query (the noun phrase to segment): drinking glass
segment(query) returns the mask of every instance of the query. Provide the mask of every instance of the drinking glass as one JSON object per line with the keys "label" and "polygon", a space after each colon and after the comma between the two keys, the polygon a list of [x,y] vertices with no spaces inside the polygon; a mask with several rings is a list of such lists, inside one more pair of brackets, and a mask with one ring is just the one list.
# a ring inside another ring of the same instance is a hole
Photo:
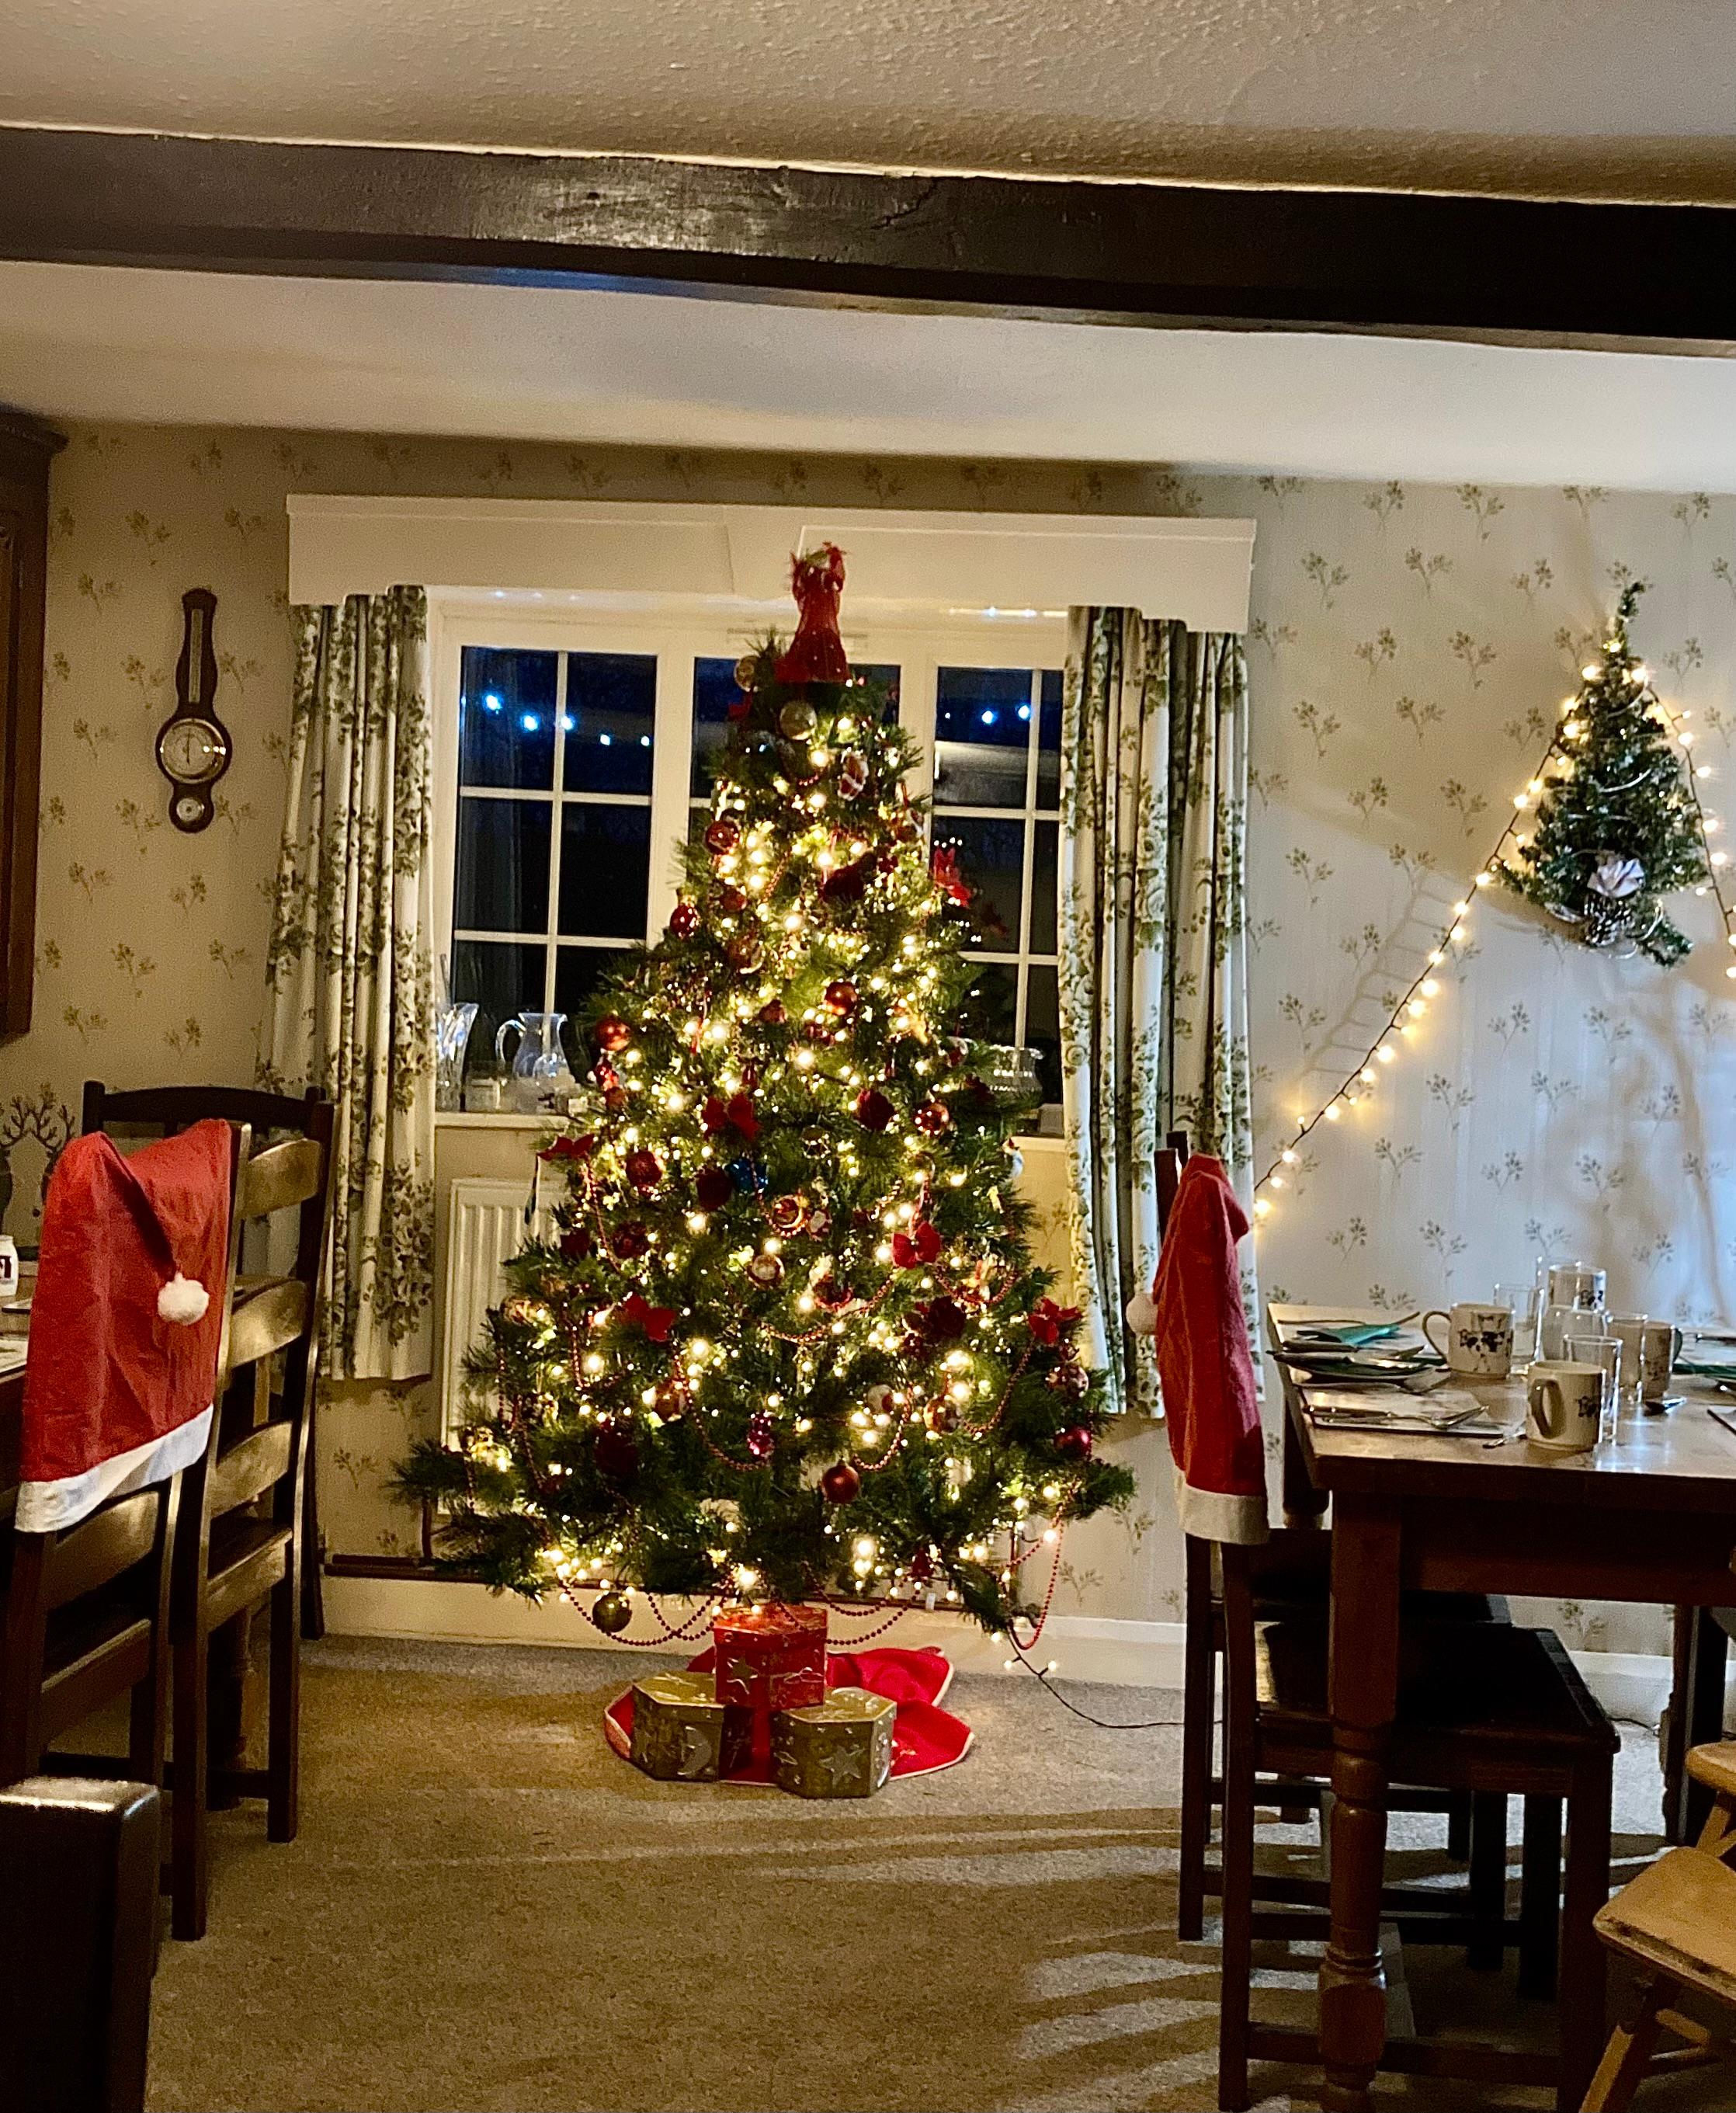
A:
{"label": "drinking glass", "polygon": [[1608,1333],[1600,1317],[1597,1326],[1570,1330],[1565,1337],[1564,1354],[1568,1362],[1597,1366],[1604,1374],[1600,1400],[1600,1444],[1611,1441],[1616,1434],[1624,1347],[1620,1339]]}
{"label": "drinking glass", "polygon": [[1537,1354],[1537,1337],[1541,1304],[1538,1285],[1534,1282],[1497,1282],[1493,1288],[1493,1304],[1510,1309],[1513,1322],[1513,1371],[1522,1374]]}

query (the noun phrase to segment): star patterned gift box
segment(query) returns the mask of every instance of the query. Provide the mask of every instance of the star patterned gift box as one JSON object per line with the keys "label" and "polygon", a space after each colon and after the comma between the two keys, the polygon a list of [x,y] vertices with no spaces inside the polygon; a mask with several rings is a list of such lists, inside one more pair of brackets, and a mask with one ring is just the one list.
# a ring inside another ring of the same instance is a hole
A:
{"label": "star patterned gift box", "polygon": [[748,1758],[751,1736],[750,1712],[741,1707],[718,1701],[710,1673],[672,1672],[649,1676],[633,1685],[631,1759],[646,1773],[658,1780],[715,1781],[736,1771]]}
{"label": "star patterned gift box", "polygon": [[871,1796],[885,1786],[891,1773],[896,1703],[891,1697],[852,1686],[833,1689],[819,1705],[775,1713],[772,1727],[772,1755],[777,1782],[783,1791],[803,1796],[822,1798]]}
{"label": "star patterned gift box", "polygon": [[827,1615],[823,1607],[771,1603],[723,1608],[713,1622],[717,1700],[763,1712],[799,1708],[822,1703],[826,1695]]}

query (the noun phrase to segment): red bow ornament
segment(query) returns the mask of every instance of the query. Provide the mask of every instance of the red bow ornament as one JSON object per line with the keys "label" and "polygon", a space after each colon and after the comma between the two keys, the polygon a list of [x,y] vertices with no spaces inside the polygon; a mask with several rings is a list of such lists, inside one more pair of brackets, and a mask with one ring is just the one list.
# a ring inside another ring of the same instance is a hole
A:
{"label": "red bow ornament", "polygon": [[727,1128],[734,1130],[745,1141],[752,1143],[758,1137],[759,1126],[750,1094],[740,1091],[727,1101],[717,1094],[708,1097],[702,1109],[702,1125],[708,1134],[715,1134]]}
{"label": "red bow ornament", "polygon": [[928,1266],[936,1259],[941,1249],[941,1239],[933,1224],[925,1221],[917,1225],[909,1234],[901,1232],[895,1234],[891,1244],[894,1261],[900,1268],[907,1269]]}
{"label": "red bow ornament", "polygon": [[649,1341],[661,1345],[668,1343],[676,1314],[676,1309],[650,1305],[636,1290],[619,1303],[617,1315],[624,1321],[640,1328]]}
{"label": "red bow ornament", "polygon": [[1054,1346],[1078,1324],[1082,1317],[1081,1309],[1060,1307],[1051,1299],[1046,1298],[1038,1302],[1027,1317],[1030,1331],[1037,1341],[1047,1346]]}
{"label": "red bow ornament", "polygon": [[554,1162],[564,1160],[583,1161],[590,1157],[596,1142],[594,1135],[587,1134],[576,1138],[564,1135],[556,1139],[540,1152],[539,1158],[546,1162]]}

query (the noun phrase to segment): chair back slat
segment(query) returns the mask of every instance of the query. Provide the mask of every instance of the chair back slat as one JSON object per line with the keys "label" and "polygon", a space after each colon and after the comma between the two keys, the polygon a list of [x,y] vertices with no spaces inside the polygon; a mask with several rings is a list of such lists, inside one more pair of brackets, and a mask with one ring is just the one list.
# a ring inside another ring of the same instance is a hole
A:
{"label": "chair back slat", "polygon": [[112,1504],[52,1539],[44,1563],[42,1590],[44,1612],[51,1613],[113,1581],[149,1556],[158,1536],[159,1491],[154,1485]]}
{"label": "chair back slat", "polygon": [[312,1137],[292,1137],[255,1153],[243,1171],[238,1212],[244,1221],[267,1216],[281,1210],[302,1205],[320,1195],[325,1179],[326,1151],[321,1141]]}
{"label": "chair back slat", "polygon": [[308,1285],[294,1278],[286,1278],[250,1293],[244,1292],[230,1317],[226,1371],[230,1375],[298,1341],[308,1330],[312,1297]]}
{"label": "chair back slat", "polygon": [[267,1423],[220,1454],[210,1472],[209,1513],[213,1518],[261,1496],[289,1472],[292,1463],[294,1431],[289,1421],[280,1419]]}

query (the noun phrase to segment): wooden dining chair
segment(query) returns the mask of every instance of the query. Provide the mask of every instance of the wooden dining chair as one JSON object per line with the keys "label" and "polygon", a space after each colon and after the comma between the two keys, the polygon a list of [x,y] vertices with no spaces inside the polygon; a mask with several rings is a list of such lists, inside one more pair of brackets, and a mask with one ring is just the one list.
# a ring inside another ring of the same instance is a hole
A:
{"label": "wooden dining chair", "polygon": [[[178,1474],[114,1499],[69,1527],[44,1531],[8,1531],[0,1540],[0,1572],[4,1580],[3,1642],[0,1642],[0,1783],[14,1782],[43,1770],[116,1775],[161,1787],[163,1782],[171,1655],[172,1564],[185,1475]],[[48,1755],[48,1746],[92,1714],[124,1696],[130,1700],[129,1744],[125,1764],[101,1755]],[[248,1139],[244,1128],[232,1134],[230,1164],[230,1199]],[[229,1267],[232,1276],[238,1232],[231,1213]]]}
{"label": "wooden dining chair", "polygon": [[[185,1506],[173,1564],[171,1626],[174,1647],[171,1826],[172,1931],[180,1939],[201,1937],[207,1924],[208,1811],[213,1800],[264,1797],[269,1840],[293,1840],[298,1822],[299,1672],[302,1568],[308,1555],[305,1491],[317,1355],[317,1310],[327,1213],[333,1114],[330,1102],[311,1093],[303,1100],[239,1089],[174,1088],[111,1094],[94,1082],[85,1088],[85,1127],[175,1130],[216,1114],[249,1123],[256,1131],[292,1133],[249,1157],[237,1171],[235,1234],[281,1210],[297,1211],[296,1254],[288,1273],[233,1276],[221,1356],[219,1408],[206,1458],[186,1472]],[[212,1766],[209,1656],[213,1634],[267,1602],[270,1641],[267,1767],[254,1770],[227,1756]]]}
{"label": "wooden dining chair", "polygon": [[[1643,2078],[1658,2070],[1731,2057],[1736,2051],[1736,2029],[1719,2032],[1679,2007],[1684,2000],[1736,2013],[1736,1741],[1690,1749],[1684,1766],[1710,1800],[1710,1810],[1695,1844],[1672,1850],[1649,1865],[1600,1908],[1596,1928],[1605,1944],[1633,1965],[1639,1977],[1630,2015],[1615,2029],[1583,2102],[1583,2113],[1626,2113]],[[1657,2045],[1666,2033],[1679,2045],[1661,2056]]]}
{"label": "wooden dining chair", "polygon": [[[1209,1861],[1214,1816],[1223,1788],[1212,1764],[1218,1725],[1217,1686],[1223,1645],[1223,1613],[1211,1544],[1194,1536],[1184,1540],[1183,1727],[1177,1899],[1177,1932],[1182,1941],[1196,1941],[1203,1935],[1205,1901],[1219,1891],[1219,1874]],[[1251,1567],[1257,1616],[1263,1620],[1324,1610],[1329,1597],[1330,1535],[1316,1528],[1276,1528]],[[1506,1811],[1486,1802],[1481,1809],[1483,1846],[1474,1847],[1473,1823],[1477,1810],[1471,1798],[1407,1788],[1395,1792],[1395,1809],[1447,1814],[1448,1854],[1460,1862],[1475,1860],[1477,1884],[1485,1896],[1505,1875]],[[1472,1594],[1407,1595],[1407,1613],[1474,1622],[1507,1620],[1505,1602]],[[1160,1239],[1192,1148],[1186,1129],[1172,1130],[1156,1153],[1155,1185]],[[1321,1782],[1289,1782],[1264,1786],[1261,1796],[1292,1824],[1320,1807],[1326,1788]],[[1527,1986],[1547,1983],[1551,1968],[1535,1948],[1526,1959]],[[1476,1947],[1479,1964],[1499,1965],[1484,1943]]]}

